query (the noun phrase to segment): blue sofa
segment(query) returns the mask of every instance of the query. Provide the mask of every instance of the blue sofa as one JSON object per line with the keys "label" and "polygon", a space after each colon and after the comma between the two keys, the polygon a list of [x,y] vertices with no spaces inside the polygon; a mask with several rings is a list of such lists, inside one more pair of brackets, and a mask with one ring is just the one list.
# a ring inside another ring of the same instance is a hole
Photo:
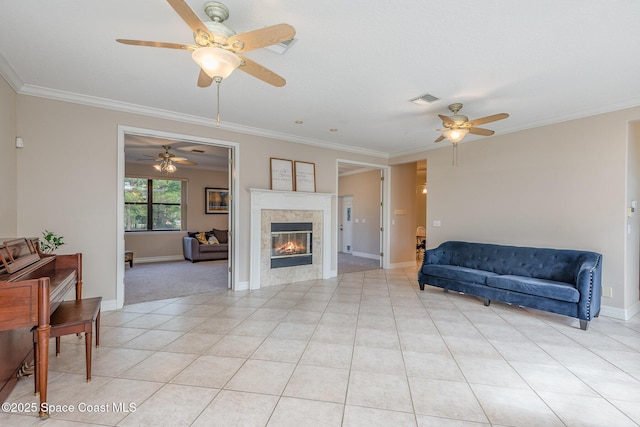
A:
{"label": "blue sofa", "polygon": [[484,302],[487,307],[491,300],[495,300],[573,317],[579,319],[581,329],[586,330],[591,320],[599,315],[601,300],[601,282],[602,256],[597,253],[585,251],[521,247],[454,241],[443,242],[439,247],[425,251],[423,262],[418,274],[418,284],[423,291],[425,284],[484,298]]}

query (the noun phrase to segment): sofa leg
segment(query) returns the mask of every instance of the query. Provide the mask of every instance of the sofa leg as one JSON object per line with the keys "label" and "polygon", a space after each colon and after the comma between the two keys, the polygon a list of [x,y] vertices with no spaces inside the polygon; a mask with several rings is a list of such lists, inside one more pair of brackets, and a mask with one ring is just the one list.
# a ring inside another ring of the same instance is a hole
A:
{"label": "sofa leg", "polygon": [[443,292],[446,293],[450,292],[449,291],[448,289],[444,289],[443,287]]}
{"label": "sofa leg", "polygon": [[579,319],[580,325],[580,329],[587,331],[586,330],[588,329],[589,325],[589,321],[581,319]]}
{"label": "sofa leg", "polygon": [[422,291],[424,290],[424,286],[426,285],[423,284],[419,284],[421,292]]}
{"label": "sofa leg", "polygon": [[485,298],[484,300],[484,304],[485,306],[489,306],[491,301],[489,299]]}

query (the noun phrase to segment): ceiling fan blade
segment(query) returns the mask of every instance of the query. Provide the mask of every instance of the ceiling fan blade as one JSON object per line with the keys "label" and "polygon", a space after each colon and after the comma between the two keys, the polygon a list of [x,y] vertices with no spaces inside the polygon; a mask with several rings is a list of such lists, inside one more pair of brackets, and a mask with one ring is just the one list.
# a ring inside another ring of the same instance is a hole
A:
{"label": "ceiling fan blade", "polygon": [[197,83],[198,87],[202,87],[203,88],[209,87],[212,83],[213,81],[213,77],[210,77],[204,70],[200,69],[200,73],[199,74]]}
{"label": "ceiling fan blade", "polygon": [[509,117],[509,114],[505,113],[499,113],[501,114],[497,114],[477,119],[472,120],[468,122],[469,126],[472,127],[487,123],[505,119]]}
{"label": "ceiling fan blade", "polygon": [[231,37],[226,41],[234,52],[244,52],[261,48],[293,39],[295,35],[295,29],[291,26],[285,23],[276,25],[243,33]]}
{"label": "ceiling fan blade", "polygon": [[444,126],[455,126],[456,122],[449,117],[444,115],[438,115],[442,121]]}
{"label": "ceiling fan blade", "polygon": [[486,136],[490,136],[494,134],[495,132],[491,130],[480,128],[475,127],[471,127],[470,129],[469,127],[469,133],[472,134]]}
{"label": "ceiling fan blade", "polygon": [[[187,24],[196,35],[196,39],[200,38],[204,38],[210,41],[214,39],[206,26],[184,0],[167,0],[170,5]],[[209,43],[205,43],[202,45],[206,45]]]}
{"label": "ceiling fan blade", "polygon": [[178,164],[185,165],[197,165],[197,163],[196,162],[185,160],[187,159],[182,160],[172,159],[173,162]]}
{"label": "ceiling fan blade", "polygon": [[444,140],[446,138],[442,135],[436,139],[435,142],[438,143]]}
{"label": "ceiling fan blade", "polygon": [[178,49],[191,51],[197,49],[197,46],[181,44],[173,43],[169,43],[149,41],[145,41],[125,39],[116,39],[117,42],[130,45],[143,46],[162,48]]}
{"label": "ceiling fan blade", "polygon": [[280,76],[276,74],[270,70],[240,55],[237,56],[242,60],[242,64],[237,68],[267,83],[277,87],[281,87],[286,84],[286,80]]}

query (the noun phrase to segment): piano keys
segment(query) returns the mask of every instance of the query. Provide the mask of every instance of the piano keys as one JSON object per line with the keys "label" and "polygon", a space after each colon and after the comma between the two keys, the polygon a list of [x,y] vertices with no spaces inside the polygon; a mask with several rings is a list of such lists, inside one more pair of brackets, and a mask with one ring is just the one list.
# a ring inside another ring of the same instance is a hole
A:
{"label": "piano keys", "polygon": [[[14,387],[18,379],[26,371],[30,371],[34,361],[38,362],[38,376],[35,380],[36,390],[40,398],[40,417],[45,418],[49,415],[44,411],[47,395],[49,335],[49,316],[64,299],[67,293],[75,286],[76,299],[82,299],[82,254],[64,255],[44,254],[40,252],[37,238],[22,238],[6,241],[0,245],[0,324],[0,401],[4,402]],[[34,332],[38,345],[38,357],[34,353]]]}

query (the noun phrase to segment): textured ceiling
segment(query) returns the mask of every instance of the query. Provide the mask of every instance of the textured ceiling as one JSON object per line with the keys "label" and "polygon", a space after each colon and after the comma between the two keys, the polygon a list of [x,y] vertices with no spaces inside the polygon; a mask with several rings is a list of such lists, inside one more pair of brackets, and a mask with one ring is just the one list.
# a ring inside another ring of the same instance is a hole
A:
{"label": "textured ceiling", "polygon": [[[248,52],[246,56],[286,78],[287,86],[275,88],[237,70],[221,86],[222,128],[300,142],[341,148],[386,157],[432,148],[441,123],[436,114],[448,114],[447,105],[456,101],[465,104],[461,112],[471,119],[502,112],[510,113],[511,118],[484,126],[499,134],[640,105],[639,2],[634,0],[605,1],[585,0],[518,2],[500,0],[443,2],[426,0],[386,1],[341,1],[227,0],[231,18],[225,22],[239,33],[284,22],[295,26],[297,42],[283,55],[264,49]],[[198,69],[187,51],[131,46],[115,43],[116,37],[193,44],[192,32],[166,1],[156,0],[55,0],[1,0],[0,5],[0,71],[19,93],[84,102],[214,125],[216,110],[215,87],[204,89],[196,87]],[[422,107],[407,101],[426,92],[441,99]],[[202,0],[187,0],[202,20],[207,20]]]}

